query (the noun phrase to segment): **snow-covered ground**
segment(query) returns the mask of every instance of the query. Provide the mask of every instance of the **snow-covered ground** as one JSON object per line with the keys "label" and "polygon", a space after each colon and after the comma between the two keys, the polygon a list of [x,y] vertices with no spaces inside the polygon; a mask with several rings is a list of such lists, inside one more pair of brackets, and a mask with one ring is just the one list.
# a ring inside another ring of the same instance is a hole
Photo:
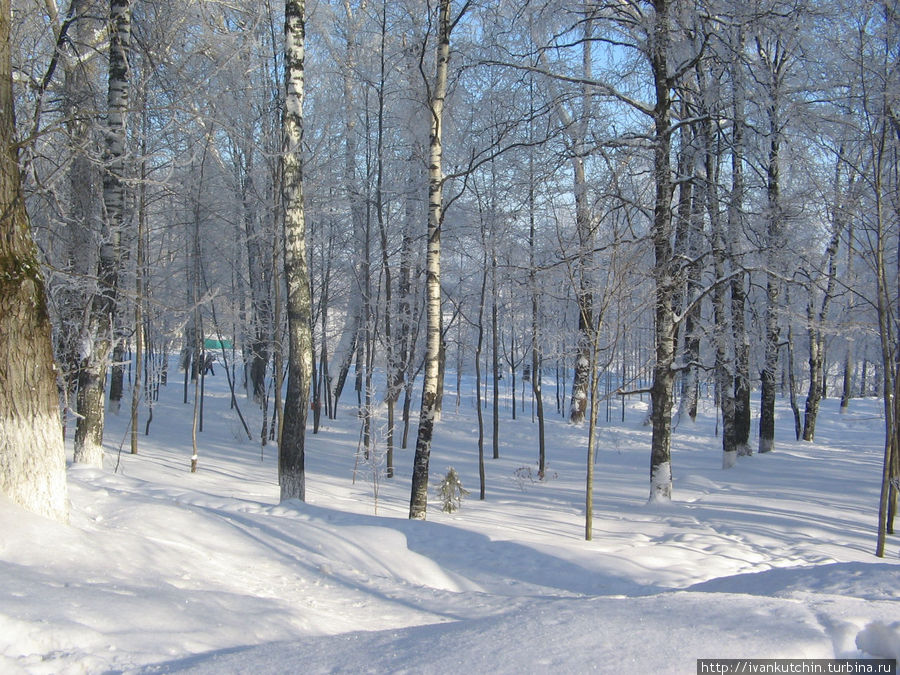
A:
{"label": "snow-covered ground", "polygon": [[[592,542],[584,539],[585,430],[563,422],[548,399],[548,478],[537,482],[536,428],[528,405],[513,422],[508,400],[502,410],[500,459],[492,460],[488,429],[486,501],[478,501],[477,422],[469,389],[456,410],[454,390],[448,391],[430,462],[433,484],[453,465],[471,493],[454,515],[441,512],[434,488],[426,522],[407,520],[412,450],[396,450],[397,477],[383,477],[383,410],[376,428],[380,452],[372,463],[357,457],[359,424],[347,393],[338,418],[307,439],[307,502],[278,503],[276,449],[248,440],[230,407],[224,376],[208,377],[198,474],[189,474],[191,405],[182,405],[180,383],[164,388],[148,436],[140,436],[140,455],[128,455],[125,415],[108,417],[104,471],[69,466],[71,521],[67,526],[47,521],[0,500],[0,673],[579,673],[695,673],[697,658],[819,658],[876,656],[900,659],[900,568],[897,538],[891,539],[885,560],[873,557],[884,424],[878,400],[855,400],[843,416],[832,399],[824,402],[815,443],[794,443],[791,412],[780,402],[775,454],[747,458],[723,472],[713,404],[705,399],[697,423],[681,422],[674,435],[675,500],[669,505],[649,505],[649,429],[642,425],[646,405],[634,398],[622,423],[617,403],[611,424],[601,420]],[[256,431],[259,413],[241,397],[242,412]]]}

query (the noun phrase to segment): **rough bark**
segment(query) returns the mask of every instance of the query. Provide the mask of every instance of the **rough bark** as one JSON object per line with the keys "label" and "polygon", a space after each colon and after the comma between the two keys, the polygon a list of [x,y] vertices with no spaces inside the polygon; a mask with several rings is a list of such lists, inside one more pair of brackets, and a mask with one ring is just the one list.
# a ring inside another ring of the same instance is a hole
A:
{"label": "rough bark", "polygon": [[[573,153],[572,162],[573,166],[576,230],[579,249],[575,272],[576,296],[578,311],[578,332],[569,418],[571,423],[579,424],[584,421],[587,411],[590,382],[590,367],[592,350],[593,302],[591,275],[593,264],[593,236],[585,168],[586,143],[591,109],[591,92],[586,84],[581,92],[582,108],[579,122],[569,134]],[[592,77],[592,42],[593,24],[590,16],[586,15],[583,25],[583,38],[582,73],[586,81]],[[585,5],[586,14],[590,11]]]}
{"label": "rough bark", "polygon": [[[752,448],[750,444],[751,418],[749,354],[750,354],[749,339],[746,326],[746,293],[747,274],[735,274],[730,284],[732,340],[734,345],[734,442],[738,456],[748,456],[752,454]],[[740,257],[740,242],[743,236],[744,194],[745,97],[741,59],[736,59],[731,64],[732,78],[732,105],[731,170],[732,181],[727,210],[728,226],[726,246],[729,260],[734,269],[739,269],[742,264]],[[743,50],[744,40],[742,28],[738,26],[735,42],[735,50],[738,54]]]}
{"label": "rough bark", "polygon": [[761,393],[758,452],[763,453],[774,450],[775,420],[776,376],[778,364],[780,331],[779,318],[779,298],[781,294],[780,256],[783,246],[783,230],[784,226],[780,192],[781,188],[780,164],[781,160],[782,108],[782,93],[788,54],[780,39],[776,38],[767,44],[757,38],[757,53],[765,70],[767,131],[768,151],[765,167],[766,185],[765,278],[766,291],[764,317],[764,362],[761,374]]}
{"label": "rough bark", "polygon": [[653,30],[649,54],[654,83],[655,101],[653,112],[654,132],[654,174],[655,191],[653,220],[651,234],[654,249],[655,359],[652,371],[650,423],[652,427],[650,473],[650,501],[669,501],[672,493],[671,447],[671,419],[675,373],[673,369],[676,344],[676,327],[673,306],[675,287],[675,273],[673,261],[671,204],[673,195],[670,164],[671,128],[671,83],[668,71],[669,27],[669,0],[656,0]]}
{"label": "rough bark", "polygon": [[780,187],[779,163],[780,157],[780,131],[778,114],[777,91],[773,81],[772,100],[768,106],[769,126],[769,145],[766,169],[767,185],[767,209],[766,252],[769,268],[766,272],[766,290],[764,320],[764,363],[761,375],[761,393],[758,452],[764,453],[774,450],[775,420],[776,377],[778,361],[780,329],[779,322],[779,298],[781,291],[781,282],[777,273],[772,269],[780,252],[782,220],[779,195]]}
{"label": "rough bark", "polygon": [[32,240],[22,191],[15,134],[10,51],[10,0],[0,0],[0,352],[4,353],[0,366],[0,491],[16,503],[39,514],[62,521],[68,518],[67,490],[65,472],[65,451],[59,414],[55,365],[53,359],[50,324],[36,247]]}

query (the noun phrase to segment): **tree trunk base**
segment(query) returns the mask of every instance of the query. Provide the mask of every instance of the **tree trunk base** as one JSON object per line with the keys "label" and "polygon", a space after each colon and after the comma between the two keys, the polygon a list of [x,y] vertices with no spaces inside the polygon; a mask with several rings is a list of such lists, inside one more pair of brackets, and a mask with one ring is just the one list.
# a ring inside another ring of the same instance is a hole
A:
{"label": "tree trunk base", "polygon": [[671,464],[668,462],[664,462],[653,467],[651,473],[651,486],[649,502],[667,502],[671,501],[672,493],[672,481]]}
{"label": "tree trunk base", "polygon": [[723,458],[722,469],[729,469],[735,466],[737,462],[737,458],[739,454],[737,451],[730,451],[726,452],[723,452]]}

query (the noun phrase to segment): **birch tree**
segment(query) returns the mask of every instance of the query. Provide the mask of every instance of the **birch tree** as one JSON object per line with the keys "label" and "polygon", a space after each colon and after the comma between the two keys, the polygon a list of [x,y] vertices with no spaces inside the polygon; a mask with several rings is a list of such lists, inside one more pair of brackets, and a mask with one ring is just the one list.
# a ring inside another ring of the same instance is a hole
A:
{"label": "birch tree", "polygon": [[[740,243],[743,233],[745,187],[744,182],[745,111],[746,99],[744,88],[742,53],[744,49],[744,34],[742,22],[738,19],[733,30],[734,36],[731,46],[732,57],[729,61],[732,88],[731,171],[731,188],[727,198],[727,229],[724,243],[726,256],[734,268],[740,268]],[[734,400],[734,445],[737,456],[747,456],[753,453],[749,442],[751,421],[749,356],[750,352],[748,332],[746,326],[746,294],[747,273],[736,273],[730,283],[730,309],[732,338],[734,346],[733,396]]]}
{"label": "birch tree", "polygon": [[651,116],[653,123],[653,177],[655,189],[651,238],[654,251],[654,269],[655,361],[652,371],[650,423],[652,427],[650,473],[650,501],[669,501],[672,493],[671,450],[673,392],[675,375],[676,319],[673,307],[676,279],[672,245],[672,220],[671,207],[673,192],[670,160],[671,140],[671,88],[673,80],[670,70],[670,5],[668,0],[656,0],[652,3],[654,11],[648,39],[648,57],[650,62],[655,96]]}
{"label": "birch tree", "polygon": [[93,42],[97,31],[95,4],[86,0],[75,0],[70,9],[71,23],[65,50],[60,55],[63,66],[63,97],[70,156],[68,175],[67,216],[65,220],[64,259],[54,262],[53,267],[60,270],[58,280],[51,271],[46,282],[55,318],[55,349],[61,370],[65,409],[75,404],[79,363],[79,337],[84,326],[84,310],[90,298],[90,290],[83,281],[95,272],[97,263],[93,243],[98,221],[97,187],[98,178],[95,135],[92,119],[97,106],[94,100],[94,89],[97,58],[93,56]]}
{"label": "birch tree", "polygon": [[101,467],[104,420],[104,397],[107,372],[113,342],[120,257],[120,243],[125,214],[125,167],[126,118],[129,101],[129,69],[128,56],[131,38],[131,0],[111,0],[109,14],[110,31],[107,121],[104,142],[103,198],[104,208],[103,228],[97,270],[97,289],[91,301],[90,320],[82,337],[82,360],[79,372],[78,399],[78,421],[76,426],[74,462]]}
{"label": "birch tree", "polygon": [[426,265],[426,349],[424,378],[411,488],[409,519],[425,519],[427,506],[429,462],[437,406],[441,344],[441,229],[444,217],[443,202],[444,177],[442,168],[444,103],[447,92],[451,31],[468,9],[468,1],[461,9],[455,19],[451,16],[451,0],[439,0],[435,72],[429,88],[429,110],[431,121],[428,161],[429,178]]}
{"label": "birch tree", "polygon": [[284,234],[284,268],[287,291],[287,310],[289,341],[288,382],[284,406],[282,429],[279,440],[279,482],[282,501],[294,498],[305,500],[305,434],[312,370],[311,302],[306,246],[306,228],[303,194],[303,167],[302,154],[305,41],[305,0],[285,0],[285,107],[283,121],[282,173],[282,211]]}
{"label": "birch tree", "polygon": [[776,379],[778,362],[780,327],[779,322],[780,311],[779,298],[782,291],[782,278],[778,266],[784,235],[784,214],[781,196],[782,184],[781,171],[784,114],[783,105],[785,80],[791,56],[791,50],[784,37],[779,33],[773,36],[757,36],[756,51],[761,72],[759,76],[764,92],[766,155],[763,165],[766,181],[764,252],[767,267],[765,273],[764,348],[764,362],[761,374],[759,438],[758,452],[764,453],[774,450]]}

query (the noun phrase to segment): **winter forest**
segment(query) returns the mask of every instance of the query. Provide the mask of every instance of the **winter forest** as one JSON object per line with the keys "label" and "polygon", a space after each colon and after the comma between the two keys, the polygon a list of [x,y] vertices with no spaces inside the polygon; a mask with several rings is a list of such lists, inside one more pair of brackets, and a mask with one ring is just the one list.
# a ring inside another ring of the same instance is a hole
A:
{"label": "winter forest", "polygon": [[[603,536],[593,521],[611,425],[629,423],[641,433],[632,472],[649,514],[679,501],[677,433],[696,435],[724,481],[769,452],[815,446],[818,431],[868,405],[872,453],[864,499],[868,556],[890,553],[900,479],[900,7],[895,0],[600,0],[348,0],[1,0],[0,5],[0,121],[3,137],[0,279],[0,488],[13,504],[66,523],[72,482],[101,484],[173,424],[172,409],[187,422],[176,446],[180,472],[203,475],[210,427],[230,423],[232,441],[268,456],[274,503],[296,504],[317,488],[306,459],[341,428],[351,449],[343,476],[364,466],[375,489],[402,494],[409,521],[431,520],[480,501],[490,511],[491,464],[524,443],[530,489],[571,478],[580,491],[581,544]],[[455,471],[429,460],[463,414],[472,453],[464,490]],[[900,625],[886,626],[888,651],[858,647],[865,655],[900,655]],[[553,452],[571,438],[574,475],[563,476]]]}

